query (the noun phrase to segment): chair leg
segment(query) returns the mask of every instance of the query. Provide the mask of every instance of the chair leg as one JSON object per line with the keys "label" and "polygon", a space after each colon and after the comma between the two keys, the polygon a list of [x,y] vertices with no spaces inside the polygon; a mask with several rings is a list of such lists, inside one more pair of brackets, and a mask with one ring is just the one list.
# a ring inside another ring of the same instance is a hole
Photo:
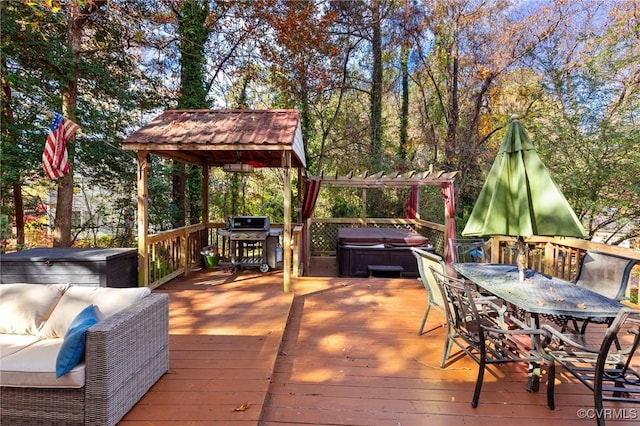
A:
{"label": "chair leg", "polygon": [[429,301],[427,301],[427,306],[423,317],[421,323],[418,333],[418,335],[422,335],[423,333],[424,327],[426,323],[427,319],[431,306],[431,305]]}
{"label": "chair leg", "polygon": [[547,405],[551,410],[555,410],[554,394],[555,384],[555,362],[551,361],[549,364],[547,378]]}
{"label": "chair leg", "polygon": [[486,364],[484,357],[480,359],[478,375],[474,392],[473,399],[471,403],[472,407],[475,408],[477,407],[480,394],[483,382],[484,373]]}
{"label": "chair leg", "polygon": [[451,328],[449,324],[447,324],[446,328],[446,333],[445,342],[443,350],[443,353],[440,365],[440,368],[444,368],[444,367],[449,356],[449,353],[451,349],[453,343],[452,341],[453,337],[451,333]]}
{"label": "chair leg", "polygon": [[605,418],[603,408],[602,392],[594,392],[595,406],[595,411],[597,423],[597,426],[605,426]]}
{"label": "chair leg", "polygon": [[[605,419],[603,409],[603,400],[602,396],[603,388],[603,376],[604,372],[600,372],[603,374],[596,374],[594,378],[594,390],[594,405],[597,423],[598,426],[605,426]],[[615,387],[618,387],[618,383],[616,381]]]}

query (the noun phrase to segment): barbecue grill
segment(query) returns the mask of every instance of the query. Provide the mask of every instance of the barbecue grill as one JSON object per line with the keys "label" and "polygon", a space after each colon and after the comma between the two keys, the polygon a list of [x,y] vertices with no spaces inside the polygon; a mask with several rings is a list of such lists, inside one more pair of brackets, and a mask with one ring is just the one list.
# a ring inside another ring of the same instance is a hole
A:
{"label": "barbecue grill", "polygon": [[231,255],[231,263],[234,269],[249,267],[257,267],[262,273],[266,272],[271,268],[276,268],[282,261],[282,251],[278,241],[283,232],[282,228],[271,228],[269,218],[265,216],[235,216],[229,220],[226,228],[219,230],[218,234],[224,238],[228,238]]}

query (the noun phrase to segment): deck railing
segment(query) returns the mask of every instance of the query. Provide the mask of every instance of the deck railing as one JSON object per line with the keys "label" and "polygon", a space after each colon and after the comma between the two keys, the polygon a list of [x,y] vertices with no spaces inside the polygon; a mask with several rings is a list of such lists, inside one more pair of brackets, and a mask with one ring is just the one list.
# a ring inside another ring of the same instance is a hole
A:
{"label": "deck railing", "polygon": [[[570,281],[576,278],[581,259],[587,250],[592,250],[640,260],[640,250],[598,243],[575,238],[536,237],[525,239],[528,248],[527,253],[527,267],[540,272]],[[444,255],[444,225],[420,220],[395,219],[313,219],[310,232],[311,236],[311,256],[335,256],[337,240],[338,229],[342,227],[391,227],[411,229],[428,238],[435,247],[436,254]],[[515,237],[493,237],[487,239],[486,247],[492,263],[512,264],[516,263]],[[631,275],[631,281],[627,292],[632,293],[637,292],[640,273],[640,265],[636,265]],[[635,293],[630,297],[635,300]]]}
{"label": "deck railing", "polygon": [[[148,274],[149,287],[155,288],[167,282],[176,277],[185,275],[192,271],[203,267],[203,257],[201,253],[203,247],[215,245],[222,258],[227,260],[231,258],[230,247],[227,239],[223,238],[218,234],[217,230],[226,227],[225,223],[220,223],[197,224],[149,235],[147,249],[148,254],[146,268],[139,269],[141,274]],[[294,226],[292,232],[292,276],[300,276],[301,227]],[[283,225],[272,224],[273,228]]]}
{"label": "deck railing", "polygon": [[[230,259],[230,248],[227,240],[218,235],[217,230],[224,227],[225,223],[210,223],[189,226],[148,236],[148,261],[144,273],[148,273],[149,286],[154,288],[178,276],[183,275],[203,266],[201,251],[204,246],[216,245],[223,259]],[[572,280],[577,276],[580,259],[588,249],[640,260],[640,250],[602,244],[574,238],[531,237],[526,239],[528,250],[527,267],[551,275],[567,280]],[[345,218],[337,219],[313,218],[309,231],[310,256],[335,256],[338,230],[343,227],[401,228],[410,229],[428,238],[435,247],[435,251],[440,254],[444,254],[444,225],[422,220],[404,219],[371,219]],[[515,237],[494,237],[487,240],[487,250],[493,263],[515,264]],[[302,274],[302,226],[294,226],[292,234],[292,275],[296,277]],[[632,282],[629,287],[631,292],[637,291],[640,272],[640,265],[637,265],[632,273]]]}
{"label": "deck railing", "polygon": [[[598,243],[575,238],[557,237],[539,237],[535,236],[525,239],[527,246],[527,267],[554,276],[567,280],[576,279],[581,257],[589,250],[640,260],[640,250]],[[487,246],[492,263],[516,264],[515,237],[494,237],[488,240]],[[640,267],[636,266],[636,274]]]}
{"label": "deck railing", "polygon": [[148,255],[146,268],[139,269],[141,274],[148,274],[149,287],[154,288],[180,275],[184,275],[202,262],[200,252],[202,247],[207,245],[208,226],[199,224],[149,235],[147,241],[147,251]]}

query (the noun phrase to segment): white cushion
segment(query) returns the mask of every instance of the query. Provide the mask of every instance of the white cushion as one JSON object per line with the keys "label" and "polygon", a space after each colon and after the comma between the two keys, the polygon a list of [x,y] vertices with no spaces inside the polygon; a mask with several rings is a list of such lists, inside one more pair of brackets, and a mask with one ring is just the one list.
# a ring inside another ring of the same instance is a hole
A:
{"label": "white cushion", "polygon": [[[3,358],[16,352],[38,341],[38,338],[34,335],[20,335],[4,334],[0,334],[0,358]],[[0,367],[3,365],[0,361]]]}
{"label": "white cushion", "polygon": [[62,377],[56,379],[56,361],[59,350],[63,342],[63,338],[41,340],[9,356],[2,358],[2,367],[0,371],[0,382],[1,386],[16,387],[57,388],[79,388],[85,385],[85,364],[81,363]]}
{"label": "white cushion", "polygon": [[47,285],[37,284],[16,283],[0,285],[0,333],[9,334],[36,334],[40,329],[51,313],[64,292],[69,286],[65,284],[51,284]]}
{"label": "white cushion", "polygon": [[150,294],[151,290],[147,287],[133,288],[115,288],[75,286],[71,285],[62,297],[47,321],[38,334],[38,338],[58,338],[64,336],[72,320],[85,308],[91,304],[95,305],[98,322],[108,317],[131,305]]}

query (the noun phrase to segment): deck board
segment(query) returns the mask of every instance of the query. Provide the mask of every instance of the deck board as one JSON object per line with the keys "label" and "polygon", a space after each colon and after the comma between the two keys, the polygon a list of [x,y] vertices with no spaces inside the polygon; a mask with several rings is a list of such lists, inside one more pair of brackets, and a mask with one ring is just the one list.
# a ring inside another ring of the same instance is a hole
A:
{"label": "deck board", "polygon": [[[170,294],[170,369],[123,419],[119,424],[124,426],[145,425],[235,425],[256,425],[259,421],[294,296],[282,292],[282,276],[245,274],[234,277],[229,274],[202,272],[166,284],[154,291]],[[244,404],[249,407],[244,410],[236,410]]]}
{"label": "deck board", "polygon": [[[593,419],[579,419],[578,410],[592,408],[592,395],[560,370],[557,379],[555,412],[546,408],[546,391],[542,383],[540,393],[526,393],[524,366],[488,367],[478,408],[473,409],[470,404],[478,366],[462,355],[444,369],[438,368],[444,340],[443,315],[433,310],[425,329],[430,333],[419,336],[417,330],[424,311],[425,295],[422,285],[416,279],[308,277],[293,280],[293,294],[282,293],[282,273],[261,274],[244,271],[235,277],[207,271],[173,281],[154,291],[170,294],[170,369],[120,422],[124,426],[153,425],[260,425],[267,426],[288,425],[475,425],[516,424],[523,426],[544,424],[557,425],[592,425]],[[636,418],[608,422],[619,426],[637,424]],[[245,411],[234,411],[244,403],[250,404]]]}

